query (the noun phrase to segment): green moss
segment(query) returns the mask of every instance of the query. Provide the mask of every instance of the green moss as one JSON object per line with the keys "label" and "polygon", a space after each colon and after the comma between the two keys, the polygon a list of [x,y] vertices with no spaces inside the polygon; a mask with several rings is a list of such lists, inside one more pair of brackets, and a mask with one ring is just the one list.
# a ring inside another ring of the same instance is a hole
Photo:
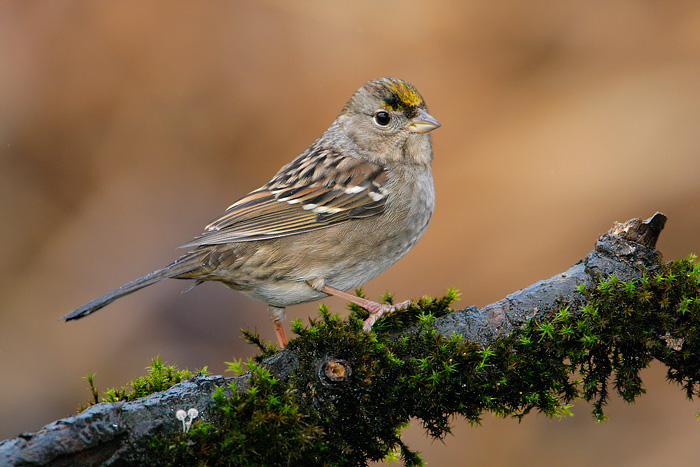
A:
{"label": "green moss", "polygon": [[144,397],[153,393],[165,390],[178,383],[184,380],[190,379],[196,374],[209,374],[206,367],[193,373],[188,370],[178,370],[176,366],[172,365],[164,365],[160,357],[155,357],[147,368],[148,374],[137,378],[129,382],[124,386],[120,388],[112,388],[107,390],[102,398],[100,399],[98,390],[95,385],[94,380],[95,374],[91,372],[84,378],[89,384],[89,388],[93,397],[86,405],[79,408],[79,412],[90,406],[100,402],[106,402],[129,401]]}
{"label": "green moss", "polygon": [[[423,298],[409,308],[380,320],[369,334],[360,329],[367,312],[356,308],[346,320],[321,307],[320,318],[304,326],[297,320],[292,328],[300,336],[288,345],[300,363],[288,382],[280,382],[260,363],[249,362],[250,387],[239,391],[234,386],[230,397],[221,388],[213,394],[216,406],[211,423],[195,423],[189,433],[153,440],[153,455],[164,464],[197,465],[365,465],[371,461],[400,456],[405,465],[422,465],[420,457],[401,441],[400,432],[412,418],[419,419],[430,436],[440,439],[450,432],[452,417],[459,415],[476,425],[486,411],[501,416],[522,417],[534,410],[552,417],[568,415],[571,402],[580,397],[592,402],[595,419],[604,420],[604,407],[612,393],[630,402],[644,392],[640,373],[655,357],[668,365],[668,377],[682,386],[689,398],[698,395],[700,385],[700,268],[694,256],[667,264],[661,272],[626,283],[612,276],[588,288],[580,287],[588,302],[580,309],[565,308],[528,324],[508,337],[482,347],[457,335],[445,336],[434,331],[433,320],[449,311],[449,304],[458,295],[452,290],[441,299]],[[335,362],[345,377],[337,379],[319,378],[328,362]],[[266,352],[266,346],[253,334],[252,341]]]}
{"label": "green moss", "polygon": [[[364,465],[370,460],[379,460],[398,452],[406,465],[422,465],[421,459],[400,440],[399,431],[408,423],[409,415],[404,413],[387,416],[386,410],[377,410],[377,406],[400,406],[401,393],[396,393],[395,381],[401,375],[402,361],[392,354],[389,346],[379,342],[375,333],[361,332],[361,326],[367,312],[357,308],[346,321],[331,313],[321,305],[321,318],[305,327],[296,321],[293,329],[300,337],[290,342],[289,347],[302,362],[288,385],[274,378],[260,363],[249,361],[250,387],[242,391],[233,390],[232,397],[227,397],[221,388],[212,395],[216,401],[212,423],[195,423],[189,433],[154,439],[152,443],[152,458],[163,465],[250,465],[349,466]],[[412,322],[420,322],[427,329],[434,316],[445,314],[457,292],[451,290],[444,299],[423,298],[399,317],[392,315],[377,327],[384,334],[397,327]],[[353,369],[352,378],[344,387],[327,386],[317,378],[318,366],[329,357],[347,360]],[[254,334],[248,333],[246,338],[259,348],[268,348]],[[231,370],[240,372],[240,362],[229,363]]]}
{"label": "green moss", "polygon": [[213,423],[196,422],[188,433],[164,438],[153,438],[151,445],[152,465],[178,465],[267,466],[278,465],[319,466],[326,465],[325,460],[329,450],[324,441],[324,435],[314,414],[306,414],[299,409],[294,389],[288,384],[282,383],[265,368],[249,360],[250,387],[239,391],[234,382],[231,387],[231,396],[227,396],[223,388],[217,388],[212,395],[215,402],[212,412]]}
{"label": "green moss", "polygon": [[[661,272],[651,276],[644,274],[638,281],[624,282],[615,277],[599,281],[596,286],[582,290],[588,301],[580,313],[553,320],[555,331],[553,338],[545,340],[542,345],[562,360],[568,359],[572,371],[577,371],[581,378],[581,397],[593,402],[593,413],[599,420],[604,418],[603,408],[607,402],[611,388],[626,401],[631,402],[639,395],[644,393],[640,370],[647,367],[654,358],[668,365],[668,378],[682,385],[688,397],[699,395],[700,367],[697,363],[700,356],[700,296],[700,268],[694,256],[669,263]],[[533,322],[522,332],[533,333]]]}

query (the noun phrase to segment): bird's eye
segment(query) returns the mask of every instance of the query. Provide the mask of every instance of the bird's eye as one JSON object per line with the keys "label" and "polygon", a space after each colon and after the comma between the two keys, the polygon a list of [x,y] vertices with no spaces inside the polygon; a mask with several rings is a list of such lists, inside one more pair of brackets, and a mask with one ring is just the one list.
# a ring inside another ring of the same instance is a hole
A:
{"label": "bird's eye", "polygon": [[380,111],[375,114],[374,119],[375,123],[381,126],[385,126],[388,125],[391,119],[390,115],[386,112],[382,111]]}

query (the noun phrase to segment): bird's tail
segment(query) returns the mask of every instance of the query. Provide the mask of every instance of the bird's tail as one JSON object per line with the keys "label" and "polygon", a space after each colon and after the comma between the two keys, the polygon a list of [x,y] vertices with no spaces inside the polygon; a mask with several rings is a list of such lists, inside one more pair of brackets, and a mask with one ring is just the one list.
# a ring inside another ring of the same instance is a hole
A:
{"label": "bird's tail", "polygon": [[69,313],[61,317],[60,320],[70,321],[82,318],[91,314],[118,299],[162,280],[170,278],[175,278],[179,276],[193,271],[203,266],[206,252],[202,250],[196,250],[183,256],[169,265],[148,274],[124,285],[96,299],[91,301]]}

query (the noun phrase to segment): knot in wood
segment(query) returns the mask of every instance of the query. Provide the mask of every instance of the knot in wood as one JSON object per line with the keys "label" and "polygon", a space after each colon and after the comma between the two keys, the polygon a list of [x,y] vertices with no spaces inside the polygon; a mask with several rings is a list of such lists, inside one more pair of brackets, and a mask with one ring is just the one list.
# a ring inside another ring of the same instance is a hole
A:
{"label": "knot in wood", "polygon": [[334,358],[329,358],[323,361],[319,367],[319,377],[324,385],[328,387],[339,387],[345,385],[351,376],[352,374],[352,368],[346,360]]}

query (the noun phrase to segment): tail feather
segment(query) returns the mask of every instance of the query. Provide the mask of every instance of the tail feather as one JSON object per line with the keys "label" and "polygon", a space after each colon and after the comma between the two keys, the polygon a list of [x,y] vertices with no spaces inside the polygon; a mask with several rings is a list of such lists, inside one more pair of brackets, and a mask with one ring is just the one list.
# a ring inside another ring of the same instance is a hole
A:
{"label": "tail feather", "polygon": [[162,280],[179,276],[195,270],[203,265],[203,260],[204,252],[196,251],[182,257],[171,264],[132,281],[98,298],[91,301],[69,313],[61,317],[60,320],[70,321],[82,318],[95,312],[118,299]]}

